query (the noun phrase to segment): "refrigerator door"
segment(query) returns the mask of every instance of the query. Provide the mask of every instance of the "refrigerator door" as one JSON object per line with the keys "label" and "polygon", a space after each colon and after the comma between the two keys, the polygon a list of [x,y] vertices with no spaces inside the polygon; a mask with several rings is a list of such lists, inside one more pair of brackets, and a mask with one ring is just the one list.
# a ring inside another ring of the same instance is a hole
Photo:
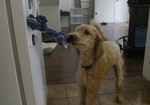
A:
{"label": "refrigerator door", "polygon": [[[34,31],[30,29],[27,25],[26,19],[27,17],[30,13],[34,14],[37,12],[38,14],[38,0],[10,0],[12,16],[13,18],[13,22],[15,34],[17,48],[20,64],[21,72],[24,88],[27,105],[46,105],[47,93],[46,87],[47,89],[46,82],[45,73],[43,55],[41,35],[39,31]],[[37,38],[37,40],[35,44],[34,46],[32,42],[32,37],[33,33]],[[28,1],[32,1],[32,7],[30,8],[29,9]],[[33,3],[37,2],[36,3],[36,4]],[[17,7],[16,5],[17,3]]]}

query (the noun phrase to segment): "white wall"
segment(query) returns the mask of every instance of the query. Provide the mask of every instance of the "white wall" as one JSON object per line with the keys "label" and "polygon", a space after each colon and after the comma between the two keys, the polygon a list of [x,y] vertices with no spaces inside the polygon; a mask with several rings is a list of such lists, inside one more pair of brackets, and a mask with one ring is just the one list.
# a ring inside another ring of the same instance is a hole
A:
{"label": "white wall", "polygon": [[40,9],[40,14],[46,16],[46,17],[48,21],[48,23],[47,23],[49,27],[57,31],[61,31],[61,30],[60,26],[61,28],[60,21],[60,14],[59,3],[60,5],[59,0],[40,0],[40,4],[39,11]]}
{"label": "white wall", "polygon": [[[59,6],[60,10],[66,11],[70,11],[70,8],[74,8],[74,0],[60,0]],[[61,17],[61,27],[68,27],[69,22],[68,24],[68,22],[69,18],[68,20],[69,17]]]}
{"label": "white wall", "polygon": [[69,0],[69,4],[70,8],[74,8],[75,6],[75,0]]}
{"label": "white wall", "polygon": [[60,10],[66,11],[70,11],[70,8],[74,8],[74,0],[58,0],[61,2],[59,4]]}
{"label": "white wall", "polygon": [[143,70],[143,74],[146,79],[150,81],[150,9],[149,11],[149,18],[148,29],[146,30],[148,30],[147,34],[146,47],[145,54],[144,63]]}
{"label": "white wall", "polygon": [[40,14],[46,16],[46,17],[48,21],[48,26],[53,29],[57,31],[60,31],[61,30],[60,25],[60,13],[59,6],[50,6],[40,5]]}
{"label": "white wall", "polygon": [[50,6],[58,6],[59,4],[59,0],[40,0],[40,4],[43,5],[44,5],[47,6],[45,5]]}
{"label": "white wall", "polygon": [[66,11],[70,11],[70,0],[60,0],[60,6],[59,4],[60,10]]}

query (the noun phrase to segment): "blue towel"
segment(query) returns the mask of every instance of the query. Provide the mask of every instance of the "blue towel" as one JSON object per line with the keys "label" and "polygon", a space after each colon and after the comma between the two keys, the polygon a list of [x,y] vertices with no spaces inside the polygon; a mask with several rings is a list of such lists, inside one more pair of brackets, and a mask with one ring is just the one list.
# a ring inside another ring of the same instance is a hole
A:
{"label": "blue towel", "polygon": [[41,15],[37,16],[36,19],[32,14],[28,16],[27,19],[27,24],[32,30],[36,30],[43,31],[49,34],[50,35],[54,36],[56,39],[58,44],[62,46],[68,45],[67,39],[65,34],[61,32],[57,32],[54,30],[49,28],[46,23],[47,21],[46,17]]}

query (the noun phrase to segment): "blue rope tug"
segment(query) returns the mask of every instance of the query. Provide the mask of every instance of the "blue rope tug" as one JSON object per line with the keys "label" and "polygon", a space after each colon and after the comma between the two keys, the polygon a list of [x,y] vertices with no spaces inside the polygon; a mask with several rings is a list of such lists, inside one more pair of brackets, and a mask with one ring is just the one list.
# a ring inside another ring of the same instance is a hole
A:
{"label": "blue rope tug", "polygon": [[49,28],[46,23],[47,21],[46,17],[41,15],[40,15],[36,17],[35,18],[32,14],[28,16],[27,19],[27,24],[32,30],[36,30],[43,31],[49,34],[50,35],[54,36],[56,38],[57,42],[60,46],[64,46],[66,49],[66,45],[67,46],[69,42],[65,34],[61,32],[57,32],[54,30]]}

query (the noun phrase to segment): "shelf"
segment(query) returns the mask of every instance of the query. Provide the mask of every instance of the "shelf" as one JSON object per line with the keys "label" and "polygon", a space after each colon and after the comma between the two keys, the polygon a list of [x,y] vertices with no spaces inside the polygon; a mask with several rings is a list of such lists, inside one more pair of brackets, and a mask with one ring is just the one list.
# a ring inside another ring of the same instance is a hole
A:
{"label": "shelf", "polygon": [[72,22],[69,24],[74,25],[82,24],[84,22]]}
{"label": "shelf", "polygon": [[70,15],[70,17],[83,17],[83,15]]}
{"label": "shelf", "polygon": [[70,17],[70,25],[76,25],[84,23],[83,22],[83,12],[82,8],[71,8],[70,13],[71,14]]}

